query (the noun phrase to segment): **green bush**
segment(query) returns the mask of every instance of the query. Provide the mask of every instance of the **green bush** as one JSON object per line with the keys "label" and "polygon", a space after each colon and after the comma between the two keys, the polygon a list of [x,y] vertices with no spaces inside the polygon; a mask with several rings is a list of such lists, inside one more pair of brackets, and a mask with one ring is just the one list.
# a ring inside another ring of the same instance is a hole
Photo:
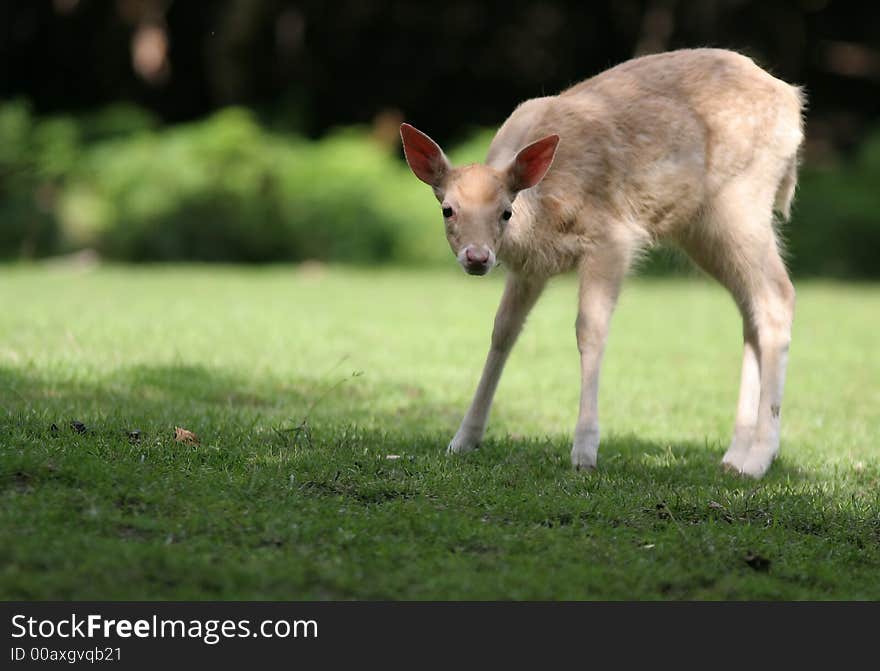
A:
{"label": "green bush", "polygon": [[[36,118],[24,101],[0,104],[0,257],[37,256],[92,246],[107,258],[132,261],[185,260],[261,262],[310,259],[359,263],[448,261],[449,256],[436,203],[427,188],[412,176],[395,147],[382,146],[365,128],[342,129],[316,142],[265,130],[248,110],[229,108],[196,123],[161,128],[152,116],[132,106],[116,105],[83,117]],[[857,158],[832,168],[806,167],[802,174],[792,222],[784,227],[791,267],[798,274],[880,277],[880,265],[875,260],[880,238],[880,132],[867,140]],[[448,153],[457,165],[483,159],[493,132],[478,130]],[[642,271],[660,274],[681,266],[662,255],[653,255]]]}
{"label": "green bush", "polygon": [[791,222],[784,227],[787,248],[792,268],[802,274],[844,277],[880,277],[880,188],[880,133],[876,133],[867,140],[855,160],[844,165],[822,168],[807,168],[802,171]]}
{"label": "green bush", "polygon": [[273,148],[253,121],[244,113],[229,110],[205,122],[172,128],[162,132],[144,131],[98,143],[85,152],[79,169],[72,175],[59,207],[66,240],[74,246],[91,245],[109,257],[130,260],[270,260],[284,254],[285,231],[276,193],[277,172],[272,161]]}
{"label": "green bush", "polygon": [[368,263],[408,259],[419,253],[427,230],[424,209],[413,218],[414,204],[426,195],[401,163],[362,131],[349,129],[316,142],[270,134],[263,130],[247,111],[230,108],[206,120],[157,132],[143,132],[96,144],[85,152],[80,166],[70,178],[59,208],[65,240],[71,246],[93,246],[108,257],[131,260],[271,261],[313,259]]}
{"label": "green bush", "polygon": [[77,142],[75,126],[60,118],[40,123],[35,120],[28,105],[22,100],[0,105],[0,256],[32,256],[52,251],[56,246],[58,234],[58,223],[53,211],[58,191],[58,181],[61,175],[70,171],[76,152],[75,146]]}

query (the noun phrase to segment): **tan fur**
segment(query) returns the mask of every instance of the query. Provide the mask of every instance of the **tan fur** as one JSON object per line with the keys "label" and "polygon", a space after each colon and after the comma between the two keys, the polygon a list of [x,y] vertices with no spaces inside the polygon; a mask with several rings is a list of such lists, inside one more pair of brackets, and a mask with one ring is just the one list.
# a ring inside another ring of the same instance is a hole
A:
{"label": "tan fur", "polygon": [[[621,282],[634,258],[655,241],[668,241],[684,249],[698,265],[729,289],[743,314],[745,350],[739,407],[733,441],[723,461],[728,468],[757,477],[764,473],[778,450],[780,405],[795,294],[780,258],[772,218],[774,208],[787,219],[795,189],[798,151],[802,141],[802,91],[769,75],[745,56],[723,50],[695,48],[633,59],[555,95],[526,101],[502,124],[489,149],[486,164],[450,170],[446,179],[434,188],[439,200],[452,203],[457,212],[449,239],[455,253],[472,243],[488,247],[512,271],[496,322],[497,333],[476,399],[449,449],[454,452],[470,449],[481,439],[498,375],[530,308],[548,276],[574,269],[581,275],[581,295],[577,326],[583,378],[581,409],[571,457],[576,467],[594,468],[598,446],[597,388],[600,362],[608,325]],[[539,184],[516,194],[506,191],[505,177],[522,147],[552,134],[561,137],[551,167]],[[513,216],[506,226],[497,217],[512,203]]]}
{"label": "tan fur", "polygon": [[[553,132],[562,136],[553,168],[538,186],[520,194],[500,258],[514,268],[547,275],[573,267],[579,252],[584,253],[607,237],[609,222],[625,222],[632,229],[627,238],[637,243],[665,240],[676,241],[707,222],[698,214],[710,208],[724,185],[739,176],[772,186],[773,196],[781,185],[790,199],[796,177],[791,169],[802,139],[800,90],[770,76],[747,58],[729,51],[698,49],[648,56],[624,63],[555,96],[529,101],[520,106],[501,127],[489,151],[487,165],[503,168],[521,146]],[[778,207],[786,213],[784,201]]]}

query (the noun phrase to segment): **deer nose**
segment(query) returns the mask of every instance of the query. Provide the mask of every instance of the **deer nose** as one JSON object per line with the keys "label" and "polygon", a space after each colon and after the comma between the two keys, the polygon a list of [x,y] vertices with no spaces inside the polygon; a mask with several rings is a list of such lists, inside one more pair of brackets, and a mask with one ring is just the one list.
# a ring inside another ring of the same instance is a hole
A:
{"label": "deer nose", "polygon": [[484,248],[478,250],[478,249],[469,246],[465,252],[465,256],[468,263],[475,264],[485,264],[489,258],[489,252]]}

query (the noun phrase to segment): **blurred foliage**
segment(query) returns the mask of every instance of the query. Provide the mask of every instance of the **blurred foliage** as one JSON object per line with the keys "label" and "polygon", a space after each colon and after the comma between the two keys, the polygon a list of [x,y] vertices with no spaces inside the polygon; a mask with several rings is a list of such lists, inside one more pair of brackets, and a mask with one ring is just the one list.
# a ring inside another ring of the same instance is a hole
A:
{"label": "blurred foliage", "polygon": [[854,159],[843,164],[820,167],[808,167],[802,170],[791,223],[784,229],[791,265],[797,272],[840,277],[880,277],[880,189],[880,132],[874,132],[868,139]]}
{"label": "blurred foliage", "polygon": [[25,103],[19,101],[0,106],[0,254],[6,257],[42,255],[90,246],[109,258],[128,260],[190,260],[254,262],[309,259],[366,262],[435,258],[442,254],[442,227],[428,190],[413,178],[404,164],[365,129],[344,129],[318,142],[267,132],[246,109],[227,108],[200,122],[156,129],[151,117],[136,109],[119,109],[77,120],[70,117],[35,118]]}
{"label": "blurred foliage", "polygon": [[[109,258],[134,261],[181,260],[260,262],[315,259],[324,261],[422,263],[448,259],[438,208],[429,190],[412,176],[399,155],[398,145],[362,126],[338,130],[318,141],[268,131],[244,108],[226,108],[199,122],[159,127],[152,116],[135,107],[117,106],[86,116],[35,117],[24,101],[0,104],[0,254],[6,258],[39,256],[90,247]],[[880,241],[880,133],[873,134],[855,157],[842,162],[803,169],[792,222],[784,226],[791,266],[796,273],[852,277],[880,277],[876,256]],[[493,132],[476,130],[448,153],[457,165],[483,159]],[[645,265],[644,272],[666,272],[674,266],[662,252]]]}

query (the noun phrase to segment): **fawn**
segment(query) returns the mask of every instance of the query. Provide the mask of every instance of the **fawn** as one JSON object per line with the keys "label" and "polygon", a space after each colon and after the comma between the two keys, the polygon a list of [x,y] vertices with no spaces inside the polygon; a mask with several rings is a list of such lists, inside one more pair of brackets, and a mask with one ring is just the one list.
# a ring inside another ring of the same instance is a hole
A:
{"label": "fawn", "polygon": [[528,100],[517,107],[494,136],[485,163],[453,168],[437,143],[415,128],[402,123],[401,132],[406,160],[416,177],[431,186],[441,206],[449,245],[467,274],[484,275],[500,260],[510,269],[495,320],[489,352],[473,401],[448,448],[449,454],[472,451],[482,439],[494,393],[509,352],[549,277],[575,269],[579,276],[579,308],[575,325],[582,372],[581,398],[571,457],[575,469],[595,469],[599,444],[598,389],[600,367],[610,319],[625,275],[638,254],[657,241],[672,242],[730,291],[742,315],[744,348],[738,404],[732,439],[721,463],[726,469],[757,478],[766,472],[779,450],[780,412],[796,295],[780,254],[780,241],[774,226],[774,210],[788,220],[796,185],[799,148],[803,139],[803,91],[775,78],[741,54],[713,48],[667,52],[630,60],[555,95]]}

